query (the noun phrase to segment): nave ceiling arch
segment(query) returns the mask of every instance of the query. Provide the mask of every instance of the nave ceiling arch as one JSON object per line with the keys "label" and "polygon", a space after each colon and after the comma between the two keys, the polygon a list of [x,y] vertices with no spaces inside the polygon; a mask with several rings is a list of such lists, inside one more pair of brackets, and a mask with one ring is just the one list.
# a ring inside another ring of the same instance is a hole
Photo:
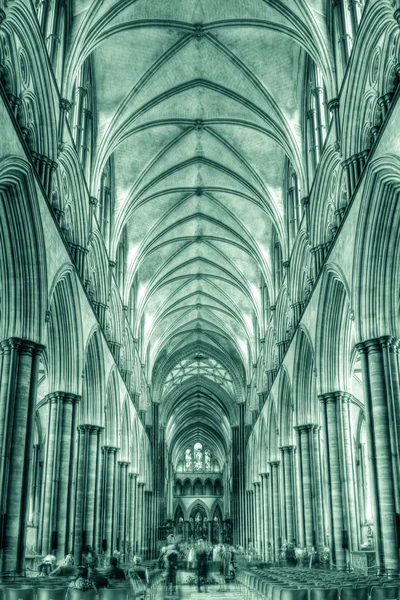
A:
{"label": "nave ceiling arch", "polygon": [[[147,380],[153,382],[152,397],[163,406],[172,402],[168,386],[158,387],[160,358],[180,350],[189,355],[207,347],[201,366],[197,360],[170,368],[170,379],[176,376],[185,391],[185,403],[198,393],[203,401],[209,393],[232,406],[226,413],[231,427],[237,422],[237,403],[245,399],[257,359],[261,339],[266,337],[265,301],[262,290],[266,287],[271,305],[275,303],[274,246],[279,243],[284,261],[291,253],[286,231],[284,183],[289,164],[294,171],[302,194],[307,194],[302,107],[308,92],[306,78],[308,61],[320,70],[328,99],[335,95],[333,59],[326,22],[327,3],[316,1],[306,3],[250,0],[218,4],[200,0],[155,6],[146,0],[134,2],[74,2],[74,20],[63,82],[63,95],[68,98],[79,83],[79,72],[89,60],[95,83],[95,139],[89,185],[91,196],[101,201],[105,169],[114,200],[108,252],[112,262],[117,259],[122,238],[126,249],[126,273],[121,293],[125,306],[135,297],[132,327]],[[210,372],[223,374],[210,382]],[[182,395],[175,401],[178,414]],[[173,408],[161,413],[175,414]]]}

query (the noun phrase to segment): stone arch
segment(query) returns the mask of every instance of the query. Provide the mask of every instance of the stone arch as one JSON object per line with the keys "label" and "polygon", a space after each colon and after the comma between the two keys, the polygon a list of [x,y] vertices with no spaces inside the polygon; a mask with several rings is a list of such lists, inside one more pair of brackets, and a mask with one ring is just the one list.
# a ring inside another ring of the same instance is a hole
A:
{"label": "stone arch", "polygon": [[[369,121],[369,127],[380,126],[380,109],[376,111],[378,107],[377,101],[380,96],[392,90],[380,90],[379,81],[383,82],[379,75],[381,67],[389,62],[386,56],[382,54],[381,40],[391,38],[397,34],[398,27],[393,17],[393,9],[390,2],[369,3],[361,22],[358,37],[361,43],[356,45],[351,58],[352,62],[369,65],[370,69],[351,69],[349,78],[342,98],[344,107],[342,119],[341,145],[343,156],[349,158],[355,154],[369,149],[364,146],[365,138],[365,123]],[[375,90],[374,94],[375,100],[371,111],[370,102],[371,96],[369,92],[371,88]],[[376,61],[375,52],[379,46],[381,50],[381,55],[378,63],[375,67]],[[376,82],[370,72],[374,67],[377,71]]]}
{"label": "stone arch", "polygon": [[47,77],[49,73],[46,56],[43,50],[42,38],[35,12],[28,9],[26,3],[21,0],[16,0],[9,8],[3,26],[6,30],[16,35],[29,58],[29,66],[32,71],[32,78],[36,99],[37,121],[36,125],[37,139],[37,145],[35,151],[55,162],[57,155],[57,125],[58,121],[56,99],[52,91],[53,87],[49,85]]}
{"label": "stone arch", "polygon": [[279,388],[279,425],[281,444],[284,446],[293,444],[293,428],[294,408],[291,384],[287,370],[283,364],[280,377]]}
{"label": "stone arch", "polygon": [[349,391],[351,372],[351,356],[353,328],[352,323],[353,313],[351,307],[351,300],[349,296],[349,288],[342,274],[337,266],[330,263],[326,267],[324,272],[318,306],[316,352],[316,365],[319,376],[319,394],[338,390]]}
{"label": "stone arch", "polygon": [[104,362],[102,342],[98,327],[94,327],[90,335],[86,346],[83,379],[82,400],[80,408],[80,423],[86,423],[96,425],[103,426],[103,412],[104,374]]}
{"label": "stone arch", "polygon": [[105,439],[107,445],[119,447],[119,426],[120,422],[119,415],[119,389],[116,366],[114,366],[109,374],[106,391],[106,403],[104,408],[105,412]]}
{"label": "stone arch", "polygon": [[61,267],[54,280],[49,296],[49,307],[47,333],[47,347],[49,391],[67,391],[77,394],[81,394],[81,376],[83,367],[82,326],[79,294],[77,289],[74,271],[71,265],[67,264]]}
{"label": "stone arch", "polygon": [[[388,334],[400,335],[399,320],[400,245],[398,242],[400,233],[400,213],[398,207],[400,188],[400,159],[390,154],[376,160],[370,165],[364,186],[363,201],[360,209],[355,239],[355,245],[352,288],[358,292],[354,294],[357,303],[354,307],[357,318],[357,337],[361,340],[373,338]],[[376,202],[378,196],[380,201]]]}
{"label": "stone arch", "polygon": [[8,157],[0,162],[0,254],[2,258],[0,262],[0,275],[2,284],[1,295],[1,341],[10,337],[17,337],[42,343],[45,336],[45,312],[47,308],[47,278],[45,245],[37,196],[30,166],[24,161],[16,157]]}
{"label": "stone arch", "polygon": [[295,364],[296,366],[293,379],[293,396],[295,399],[295,425],[302,425],[315,422],[318,422],[318,405],[316,395],[316,386],[315,377],[316,373],[314,365],[314,353],[312,344],[307,330],[301,324],[297,337],[295,351]]}

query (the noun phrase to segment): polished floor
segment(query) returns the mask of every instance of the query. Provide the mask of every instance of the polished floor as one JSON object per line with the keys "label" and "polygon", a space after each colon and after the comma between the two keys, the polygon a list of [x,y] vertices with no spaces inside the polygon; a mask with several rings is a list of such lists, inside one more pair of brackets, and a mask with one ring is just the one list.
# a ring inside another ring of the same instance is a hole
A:
{"label": "polished floor", "polygon": [[189,600],[199,600],[202,598],[207,598],[207,600],[231,600],[240,600],[243,596],[240,595],[239,587],[231,585],[225,592],[218,591],[218,586],[210,586],[207,593],[203,592],[199,593],[195,587],[187,586],[178,586],[176,595],[172,596],[168,595],[164,591],[164,596],[160,596],[160,598],[170,599]]}
{"label": "polished floor", "polygon": [[199,600],[203,598],[209,600],[241,600],[243,597],[240,592],[239,586],[235,585],[231,585],[225,591],[221,591],[218,585],[209,586],[207,594],[203,590],[200,594],[194,586],[183,585],[178,587],[175,595],[168,594],[166,590],[160,589],[156,600],[166,599],[185,600]]}

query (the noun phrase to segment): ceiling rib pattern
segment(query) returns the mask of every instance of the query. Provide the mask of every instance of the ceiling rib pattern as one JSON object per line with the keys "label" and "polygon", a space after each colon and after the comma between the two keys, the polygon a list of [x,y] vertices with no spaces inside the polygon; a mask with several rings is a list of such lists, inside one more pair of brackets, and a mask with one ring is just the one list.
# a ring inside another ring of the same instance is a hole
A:
{"label": "ceiling rib pattern", "polygon": [[284,257],[288,254],[284,222],[284,182],[288,163],[295,170],[301,189],[306,189],[303,155],[303,124],[306,56],[312,57],[323,75],[329,96],[333,96],[332,58],[325,28],[325,3],[321,0],[224,0],[172,0],[166,3],[152,0],[106,0],[92,3],[76,0],[77,24],[70,51],[65,86],[69,90],[83,61],[91,59],[96,82],[97,136],[91,185],[93,195],[97,197],[105,165],[112,164],[115,203],[110,258],[116,257],[123,234],[126,240],[127,270],[124,297],[127,305],[133,289],[136,297],[134,335],[140,340],[142,356],[153,391],[153,398],[163,406],[162,412],[168,442],[178,457],[185,444],[201,434],[223,463],[237,404],[243,400],[257,354],[258,340],[265,337],[261,291],[265,285],[273,298],[273,241],[279,239]]}

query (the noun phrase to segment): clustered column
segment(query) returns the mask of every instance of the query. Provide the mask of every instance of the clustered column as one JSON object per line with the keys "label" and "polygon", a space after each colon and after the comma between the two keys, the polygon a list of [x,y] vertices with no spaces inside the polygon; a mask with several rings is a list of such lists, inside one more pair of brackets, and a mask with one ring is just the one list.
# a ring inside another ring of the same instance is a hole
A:
{"label": "clustered column", "polygon": [[389,575],[397,575],[399,568],[399,559],[396,523],[399,519],[400,510],[399,501],[399,446],[400,404],[399,400],[398,341],[389,335],[366,341],[358,345],[361,357],[364,394],[367,440],[369,459],[372,506],[374,519],[376,558],[378,570]]}
{"label": "clustered column", "polygon": [[45,348],[39,344],[18,338],[11,338],[1,343],[0,370],[0,446],[3,450],[0,465],[0,481],[1,513],[0,548],[2,552],[2,570],[23,573],[25,566],[26,528],[28,513],[29,481],[30,467],[33,449],[33,430],[40,356]]}

